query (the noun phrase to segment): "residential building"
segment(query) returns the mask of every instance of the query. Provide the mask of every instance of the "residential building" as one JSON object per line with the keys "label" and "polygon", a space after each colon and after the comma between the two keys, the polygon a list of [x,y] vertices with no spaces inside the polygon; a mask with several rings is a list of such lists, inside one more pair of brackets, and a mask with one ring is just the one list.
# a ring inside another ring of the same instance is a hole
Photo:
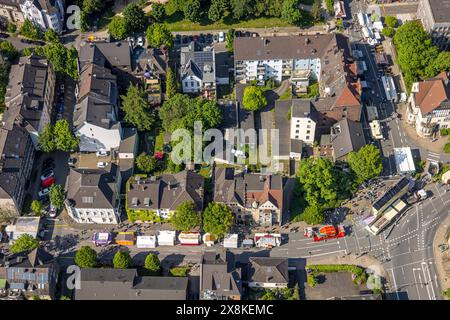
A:
{"label": "residential building", "polygon": [[112,74],[117,76],[118,86],[126,91],[131,81],[133,84],[137,83],[137,78],[133,75],[132,56],[132,48],[130,42],[123,40],[125,41],[109,42],[81,43],[78,60],[80,73],[84,69],[86,64],[96,64],[97,66],[104,67],[111,70]]}
{"label": "residential building", "polygon": [[74,300],[186,300],[188,293],[188,277],[138,276],[136,269],[132,269],[84,268],[80,272],[80,286],[74,292]]}
{"label": "residential building", "polygon": [[151,211],[161,218],[166,219],[171,215],[182,202],[189,201],[193,203],[196,211],[202,211],[204,204],[204,178],[198,174],[187,169],[176,174],[163,174],[157,178],[156,176],[146,178],[138,176],[129,179],[127,183],[127,201],[126,206],[127,210],[134,211],[144,210]]}
{"label": "residential building", "polygon": [[64,29],[64,4],[62,0],[19,0],[21,10],[25,18],[29,20],[44,31],[51,29],[55,30],[60,35]]}
{"label": "residential building", "polygon": [[60,268],[54,257],[43,249],[38,248],[28,252],[23,252],[6,256],[0,253],[0,279],[5,280],[2,284],[2,289],[7,291],[7,295],[18,296],[37,296],[41,299],[55,299],[56,286],[58,281],[58,277]]}
{"label": "residential building", "polygon": [[78,96],[78,101],[75,107],[73,124],[76,131],[76,135],[80,137],[80,142],[79,147],[81,152],[110,151],[119,148],[122,135],[122,129],[121,124],[117,120],[119,96],[116,80],[116,76],[112,74],[110,70],[104,67],[89,63],[85,65],[81,72]]}
{"label": "residential building", "polygon": [[241,270],[236,268],[235,265],[234,254],[227,250],[225,250],[219,253],[215,252],[206,252],[203,254],[202,261],[200,268],[200,300],[241,300],[242,291]]}
{"label": "residential building", "polygon": [[215,54],[214,49],[210,47],[202,48],[195,42],[191,42],[188,47],[181,47],[180,64],[180,75],[183,93],[201,94],[208,99],[214,99],[216,95],[216,85],[215,62]]}
{"label": "residential building", "polygon": [[248,173],[235,175],[234,168],[216,168],[214,174],[214,201],[228,205],[232,210],[235,216],[237,222],[249,224],[255,223],[264,226],[269,226],[279,224],[280,226],[282,222],[283,204],[283,178],[279,175],[256,174]]}
{"label": "residential building", "polygon": [[288,267],[288,260],[285,258],[261,257],[250,257],[248,266],[247,267],[247,283],[249,288],[265,288],[267,289],[284,288],[288,287],[289,280]]}
{"label": "residential building", "polygon": [[156,106],[160,105],[162,101],[163,89],[165,85],[166,75],[166,71],[168,63],[168,56],[167,52],[160,49],[154,49],[152,48],[142,52],[138,59],[134,74],[139,79],[140,79],[148,95],[149,104]]}
{"label": "residential building", "polygon": [[450,1],[446,0],[419,0],[419,4],[417,10],[417,17],[421,20],[424,27],[431,35],[433,42],[442,50],[448,50],[450,47]]}
{"label": "residential building", "polygon": [[316,111],[309,100],[293,99],[295,100],[291,100],[291,120],[290,139],[300,140],[305,143],[310,145],[314,144],[316,127],[317,117]]}
{"label": "residential building", "polygon": [[435,78],[413,83],[411,94],[408,101],[407,116],[407,122],[415,127],[417,134],[421,137],[430,137],[441,128],[450,128],[450,89],[448,77],[447,73],[441,73]]}
{"label": "residential building", "polygon": [[29,184],[29,180],[34,163],[35,149],[32,141],[30,135],[25,128],[17,124],[12,124],[8,127],[3,121],[0,131],[0,217],[5,218],[16,217],[20,215],[22,208],[25,195],[25,187]]}
{"label": "residential building", "polygon": [[366,143],[362,127],[360,123],[352,121],[348,119],[344,119],[332,126],[330,135],[323,135],[321,141],[321,148],[326,149],[331,147],[331,155],[333,161],[342,161],[346,159],[347,155],[351,152],[357,151],[365,145]]}
{"label": "residential building", "polygon": [[39,134],[43,129],[45,125],[49,123],[54,101],[56,75],[48,61],[44,58],[33,55],[29,57],[21,57],[18,64],[11,66],[10,77],[6,92],[5,99],[6,110],[3,116],[3,125],[8,128],[12,128],[14,123],[26,129],[29,133],[36,148],[38,148],[37,139]]}
{"label": "residential building", "polygon": [[15,24],[20,25],[25,21],[24,16],[21,10],[20,5],[20,0],[0,0],[0,19],[3,24],[7,25],[7,21],[8,22]]}
{"label": "residential building", "polygon": [[79,223],[90,224],[94,223],[99,224],[118,224],[120,220],[120,214],[118,210],[120,189],[122,179],[116,165],[111,163],[106,163],[107,167],[100,169],[71,169],[66,183],[67,197],[65,204],[68,214],[75,222]]}

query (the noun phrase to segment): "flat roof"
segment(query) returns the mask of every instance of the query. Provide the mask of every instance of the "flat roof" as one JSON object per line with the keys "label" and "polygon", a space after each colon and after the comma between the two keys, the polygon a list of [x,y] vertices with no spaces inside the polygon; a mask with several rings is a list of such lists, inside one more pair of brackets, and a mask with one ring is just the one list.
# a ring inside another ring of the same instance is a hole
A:
{"label": "flat roof", "polygon": [[415,172],[415,166],[410,147],[405,147],[401,148],[394,148],[394,155],[398,173],[406,173]]}
{"label": "flat roof", "polygon": [[450,24],[450,0],[428,0],[429,3],[433,14],[434,21],[437,23],[446,23]]}

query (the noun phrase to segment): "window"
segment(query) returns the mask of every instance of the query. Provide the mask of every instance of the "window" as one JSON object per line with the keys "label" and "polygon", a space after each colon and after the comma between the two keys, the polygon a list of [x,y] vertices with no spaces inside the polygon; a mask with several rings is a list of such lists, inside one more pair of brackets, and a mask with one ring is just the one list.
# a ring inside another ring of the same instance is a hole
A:
{"label": "window", "polygon": [[299,133],[299,130],[296,130],[295,133]]}
{"label": "window", "polygon": [[310,134],[310,130],[306,130],[308,131],[305,133]]}
{"label": "window", "polygon": [[311,137],[307,135],[306,138],[306,140],[309,140],[310,138]]}
{"label": "window", "polygon": [[297,123],[296,128],[299,128],[299,125]]}

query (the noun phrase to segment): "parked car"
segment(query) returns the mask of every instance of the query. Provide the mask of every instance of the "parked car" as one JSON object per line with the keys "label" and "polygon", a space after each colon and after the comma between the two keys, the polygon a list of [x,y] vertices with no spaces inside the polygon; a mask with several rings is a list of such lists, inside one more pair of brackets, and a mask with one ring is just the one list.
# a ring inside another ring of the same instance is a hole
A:
{"label": "parked car", "polygon": [[58,113],[56,117],[57,122],[58,120],[62,120],[63,116],[61,113]]}
{"label": "parked car", "polygon": [[60,87],[60,92],[63,93],[64,93],[65,88],[64,84],[61,84]]}
{"label": "parked car", "polygon": [[0,33],[0,38],[5,39],[9,37],[9,35],[5,33]]}
{"label": "parked car", "polygon": [[42,181],[41,182],[41,187],[45,188],[49,187],[55,183],[55,181],[54,176],[50,176],[50,177]]}
{"label": "parked car", "polygon": [[98,168],[106,168],[108,164],[107,162],[98,162],[97,165]]}
{"label": "parked car", "polygon": [[101,151],[97,151],[96,154],[97,157],[104,157],[109,155],[109,152],[105,150],[99,150]]}
{"label": "parked car", "polygon": [[49,178],[50,177],[54,176],[54,171],[52,169],[48,169],[50,170],[47,170],[43,172],[42,173],[41,178],[40,176],[41,180],[42,181],[43,181]]}
{"label": "parked car", "polygon": [[46,187],[48,188],[41,189],[38,193],[39,198],[43,198],[49,195],[50,191],[50,187]]}
{"label": "parked car", "polygon": [[68,163],[69,167],[73,167],[75,164],[77,160],[78,159],[71,157],[73,158],[69,158]]}
{"label": "parked car", "polygon": [[138,36],[137,42],[137,46],[139,46],[143,47],[145,42],[144,38],[141,36],[139,38]]}
{"label": "parked car", "polygon": [[219,32],[219,34],[218,41],[220,42],[224,42],[225,40],[225,33],[223,32]]}
{"label": "parked car", "polygon": [[50,219],[51,218],[52,218],[56,217],[57,213],[57,208],[51,204],[48,211]]}

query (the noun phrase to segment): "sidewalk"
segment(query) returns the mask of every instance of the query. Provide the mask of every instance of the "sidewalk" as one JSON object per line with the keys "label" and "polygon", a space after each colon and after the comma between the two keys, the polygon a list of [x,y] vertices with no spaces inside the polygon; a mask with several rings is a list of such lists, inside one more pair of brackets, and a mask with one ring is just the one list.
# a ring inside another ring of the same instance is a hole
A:
{"label": "sidewalk", "polygon": [[439,227],[436,232],[435,236],[433,240],[433,253],[435,258],[436,272],[438,276],[440,286],[442,291],[450,288],[450,249],[444,252],[441,252],[437,245],[448,243],[447,235],[450,230],[450,216],[448,216]]}

